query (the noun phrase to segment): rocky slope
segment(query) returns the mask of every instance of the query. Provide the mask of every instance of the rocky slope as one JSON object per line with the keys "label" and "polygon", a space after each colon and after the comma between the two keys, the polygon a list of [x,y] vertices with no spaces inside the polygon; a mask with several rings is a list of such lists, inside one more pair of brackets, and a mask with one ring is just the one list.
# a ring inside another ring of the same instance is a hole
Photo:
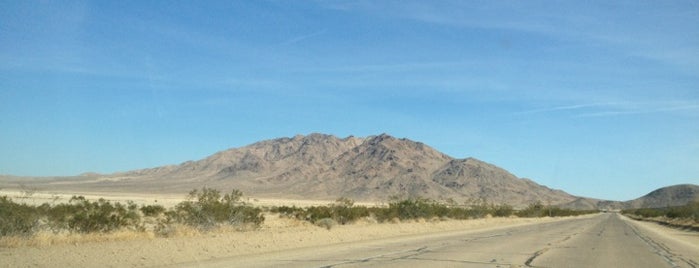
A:
{"label": "rocky slope", "polygon": [[441,200],[451,199],[458,202],[484,200],[494,203],[505,203],[520,207],[538,201],[553,204],[565,204],[577,198],[562,191],[550,189],[527,179],[518,178],[501,168],[472,158],[455,159],[424,144],[407,139],[401,139],[385,134],[363,138],[354,137],[340,138],[331,135],[311,134],[263,141],[243,147],[221,151],[201,160],[184,162],[180,164],[99,176],[92,174],[81,179],[54,183],[51,187],[69,189],[82,188],[101,191],[183,192],[204,186],[226,189],[236,188],[252,196],[315,199],[333,199],[344,197],[365,201],[385,201],[392,197],[423,197]]}
{"label": "rocky slope", "polygon": [[386,134],[361,138],[351,136],[344,139],[321,133],[262,141],[247,146],[225,150],[198,161],[188,161],[180,164],[125,172],[107,175],[88,173],[73,177],[30,178],[7,176],[0,176],[0,188],[28,188],[42,190],[51,190],[159,193],[185,193],[192,189],[206,186],[226,190],[237,188],[250,196],[282,198],[330,200],[340,197],[347,197],[360,201],[385,201],[392,197],[422,197],[440,200],[452,200],[460,203],[484,200],[493,203],[506,203],[520,208],[537,201],[566,208],[583,209],[609,209],[675,206],[699,199],[699,186],[690,184],[661,188],[635,200],[619,202],[572,196],[562,191],[547,188],[528,179],[519,178],[501,168],[473,158],[455,159],[424,144],[407,139],[399,139]]}
{"label": "rocky slope", "polygon": [[623,204],[625,208],[656,208],[678,206],[686,205],[690,202],[699,202],[699,185],[687,184],[670,186],[657,189],[639,198],[625,202]]}

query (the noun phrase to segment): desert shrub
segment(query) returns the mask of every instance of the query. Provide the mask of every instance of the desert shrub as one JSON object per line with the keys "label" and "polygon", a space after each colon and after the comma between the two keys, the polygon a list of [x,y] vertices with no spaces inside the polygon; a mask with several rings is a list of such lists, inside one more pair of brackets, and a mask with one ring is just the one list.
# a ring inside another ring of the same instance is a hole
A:
{"label": "desert shrub", "polygon": [[451,213],[451,216],[456,216],[450,208],[445,205],[436,202],[432,200],[420,198],[412,198],[408,199],[390,202],[388,207],[380,209],[374,211],[374,214],[378,221],[382,222],[389,221],[395,218],[402,220],[417,219],[423,218],[424,219],[428,219],[436,217],[448,217]]}
{"label": "desert shrub", "polygon": [[314,206],[303,208],[283,206],[279,207],[273,207],[270,211],[274,213],[278,213],[282,216],[308,221],[315,224],[319,221],[325,219],[331,219],[342,225],[356,221],[363,218],[372,218],[379,222],[393,221],[394,219],[403,220],[427,219],[440,218],[463,219],[480,218],[490,215],[498,217],[506,217],[512,215],[514,210],[508,205],[495,205],[484,203],[480,203],[469,208],[456,206],[452,203],[448,205],[428,199],[421,198],[403,199],[393,199],[388,205],[388,207],[376,207],[354,206],[352,200],[345,198],[341,198],[331,205],[325,206]]}
{"label": "desert shrub", "polygon": [[284,206],[272,208],[270,211],[274,213],[278,213],[283,216],[308,221],[315,224],[322,219],[332,219],[338,224],[344,225],[355,221],[359,219],[369,217],[371,213],[370,209],[364,206],[354,206],[354,202],[352,200],[345,198],[340,198],[334,203],[328,206],[313,206],[305,208],[292,207]]}
{"label": "desert shrub", "polygon": [[687,219],[692,219],[697,222],[699,222],[699,202],[691,202],[686,205],[682,206],[665,208],[663,216],[674,219],[678,218]]}
{"label": "desert shrub", "polygon": [[0,234],[4,236],[9,235],[32,235],[42,222],[42,228],[47,227],[56,232],[66,230],[84,233],[95,232],[109,232],[124,227],[138,228],[140,220],[136,204],[130,203],[125,206],[117,202],[113,204],[103,199],[96,202],[89,202],[83,196],[78,197],[74,196],[67,204],[60,204],[52,206],[47,203],[37,206],[13,203],[9,198],[0,197]]}
{"label": "desert shrub", "polygon": [[370,216],[370,213],[367,207],[363,206],[354,206],[354,201],[350,199],[342,197],[336,200],[336,202],[331,206],[332,214],[332,219],[343,225],[352,222],[357,221],[358,219]]}
{"label": "desert shrub", "polygon": [[[189,228],[196,229],[206,229],[222,224],[258,227],[264,220],[261,209],[249,206],[240,201],[242,193],[236,190],[222,196],[218,190],[204,188],[200,190],[193,190],[189,195],[189,200],[180,203],[174,208],[167,210],[161,205],[147,205],[139,207],[134,203],[130,201],[125,204],[100,199],[94,202],[88,201],[82,196],[73,196],[67,203],[63,203],[51,205],[47,203],[37,206],[16,203],[6,196],[0,197],[0,236],[30,236],[39,230],[50,230],[56,233],[66,231],[82,233],[109,232],[124,228],[145,232],[147,224],[156,224],[153,230],[157,233],[173,234]],[[184,229],[182,225],[189,226]]]}
{"label": "desert shrub", "polygon": [[294,206],[289,207],[289,206],[277,206],[270,208],[270,212],[280,214],[280,215],[285,217],[301,219],[305,219],[305,215],[306,213],[305,209]]}
{"label": "desert shrub", "polygon": [[491,208],[492,212],[491,215],[495,217],[508,217],[514,214],[514,210],[511,205],[502,204],[500,205],[493,205]]}
{"label": "desert shrub", "polygon": [[457,215],[450,215],[449,218],[459,219],[482,218],[486,217],[489,215],[495,217],[508,217],[514,214],[514,210],[511,205],[503,204],[493,204],[483,201],[477,203],[471,204],[468,209],[458,208],[452,208],[453,212],[450,213]]}
{"label": "desert shrub", "polygon": [[166,210],[163,206],[159,205],[143,205],[140,209],[144,216],[151,217],[156,217],[164,213]]}
{"label": "desert shrub", "polygon": [[659,208],[648,208],[630,209],[622,211],[622,213],[627,214],[634,215],[640,217],[646,218],[665,217],[672,219],[690,219],[699,222],[699,202],[691,202],[683,206]]}
{"label": "desert shrub", "polygon": [[577,210],[560,208],[555,206],[545,206],[540,202],[536,202],[531,204],[526,208],[522,210],[517,211],[515,214],[520,217],[544,217],[548,216],[553,217],[557,217],[574,216],[595,213],[599,212],[596,210]]}
{"label": "desert shrub", "polygon": [[23,204],[16,203],[6,196],[2,196],[0,199],[0,236],[24,236],[32,234],[37,226],[39,219],[39,215],[34,207]]}
{"label": "desert shrub", "polygon": [[172,211],[166,214],[168,221],[173,221],[185,224],[202,229],[209,229],[222,224],[238,225],[245,224],[251,224],[258,227],[264,220],[261,209],[249,206],[241,202],[242,193],[238,190],[234,190],[229,193],[222,196],[219,190],[204,187],[201,191],[195,189],[191,191],[187,200],[176,205]]}
{"label": "desert shrub", "polygon": [[546,215],[544,210],[545,206],[540,202],[536,202],[529,205],[527,208],[517,211],[516,214],[519,217],[543,217]]}
{"label": "desert shrub", "polygon": [[123,227],[138,227],[140,221],[140,217],[136,205],[129,202],[126,206],[118,202],[112,203],[102,198],[95,202],[90,202],[81,196],[77,197],[73,196],[66,207],[61,207],[57,213],[51,213],[57,217],[53,219],[59,222],[66,222],[69,230],[85,233],[96,232],[107,232],[119,229]]}

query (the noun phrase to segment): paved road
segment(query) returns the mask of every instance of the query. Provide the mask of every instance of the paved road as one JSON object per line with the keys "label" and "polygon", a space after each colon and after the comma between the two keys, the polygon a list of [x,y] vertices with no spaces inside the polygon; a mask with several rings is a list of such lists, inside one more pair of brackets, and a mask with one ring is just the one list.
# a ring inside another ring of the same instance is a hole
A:
{"label": "paved road", "polygon": [[687,244],[656,233],[617,214],[600,214],[593,217],[581,218],[480,232],[454,232],[439,234],[377,240],[375,241],[340,244],[319,248],[307,248],[281,252],[221,259],[200,263],[183,264],[183,266],[229,267],[440,267],[699,267],[699,252],[696,245]]}

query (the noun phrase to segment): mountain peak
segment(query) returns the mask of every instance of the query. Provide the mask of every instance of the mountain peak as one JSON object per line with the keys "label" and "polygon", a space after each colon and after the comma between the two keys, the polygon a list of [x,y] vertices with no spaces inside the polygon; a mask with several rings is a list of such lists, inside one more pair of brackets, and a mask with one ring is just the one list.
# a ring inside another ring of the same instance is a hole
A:
{"label": "mountain peak", "polygon": [[154,168],[143,171],[115,174],[129,179],[120,181],[122,189],[131,187],[142,191],[162,189],[166,184],[169,189],[189,190],[204,185],[221,188],[236,188],[251,195],[277,197],[315,199],[335,199],[339,197],[348,197],[356,200],[373,201],[385,200],[391,196],[420,197],[461,201],[480,199],[498,203],[509,203],[518,207],[539,200],[549,200],[560,203],[573,201],[574,197],[561,192],[555,192],[538,184],[520,179],[500,168],[473,158],[455,159],[436,150],[428,145],[405,138],[396,138],[386,133],[362,138],[351,136],[341,139],[332,135],[317,133],[265,140],[242,147],[225,150],[201,160],[185,162],[179,165]]}
{"label": "mountain peak", "polygon": [[634,208],[653,208],[677,206],[685,205],[690,202],[699,201],[699,185],[689,184],[682,184],[678,185],[675,185],[659,188],[639,198],[626,202],[626,206]]}

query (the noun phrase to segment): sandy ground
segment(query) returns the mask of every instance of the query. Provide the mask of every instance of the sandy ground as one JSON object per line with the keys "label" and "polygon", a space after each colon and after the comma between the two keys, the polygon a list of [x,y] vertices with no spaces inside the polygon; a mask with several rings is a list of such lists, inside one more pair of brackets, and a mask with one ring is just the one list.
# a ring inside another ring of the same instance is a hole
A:
{"label": "sandy ground", "polygon": [[[130,233],[123,234],[117,241],[103,241],[98,238],[93,242],[72,243],[68,238],[65,242],[49,245],[9,247],[0,248],[0,267],[130,267],[159,266],[270,252],[372,240],[395,237],[402,237],[420,234],[435,234],[458,230],[482,230],[563,220],[566,218],[494,218],[459,221],[452,220],[393,223],[380,224],[367,221],[341,226],[336,226],[330,230],[315,226],[309,223],[268,214],[263,225],[258,230],[244,231],[221,230],[203,234],[186,234],[170,238],[162,238]],[[127,195],[88,193],[76,193],[91,199],[103,198],[114,201],[124,201],[131,200],[137,203],[150,204],[157,203],[168,207],[185,199],[181,196],[151,195]],[[38,204],[46,202],[66,202],[73,194],[63,193],[34,193],[28,197],[21,192],[14,192],[17,201]],[[695,236],[683,236],[675,230],[649,223],[640,223],[655,231],[679,240],[690,245],[699,244]],[[256,200],[258,205],[320,205],[327,204],[332,201],[295,201],[279,199]],[[0,192],[0,195],[11,195],[7,192]]]}
{"label": "sandy ground", "polygon": [[[82,196],[89,200],[95,201],[103,197],[107,201],[124,203],[131,201],[139,205],[149,205],[158,204],[167,208],[172,207],[181,202],[186,200],[187,194],[139,194],[135,193],[99,192],[70,192],[48,191],[37,191],[29,193],[18,190],[0,190],[0,196],[8,196],[15,202],[33,205],[40,205],[44,203],[55,204],[69,201],[72,196]],[[300,207],[319,206],[331,204],[335,200],[300,200],[276,198],[250,197],[244,196],[242,201],[257,206],[263,207],[282,206],[295,206]],[[355,202],[355,205],[372,206],[380,206],[385,204],[378,203],[360,202]]]}
{"label": "sandy ground", "polygon": [[624,217],[624,220],[631,222],[636,226],[638,226],[643,230],[651,233],[663,238],[663,240],[668,240],[674,243],[682,244],[686,246],[695,252],[699,252],[699,232],[687,231],[674,228],[667,227],[654,222],[643,221],[639,221]]}
{"label": "sandy ground", "polygon": [[[0,248],[0,266],[5,267],[111,267],[155,266],[198,261],[248,254],[255,254],[297,248],[309,247],[408,235],[432,233],[456,230],[489,228],[555,220],[557,219],[533,219],[499,218],[462,221],[410,222],[387,224],[379,224],[366,221],[344,226],[336,226],[329,230],[295,219],[282,218],[277,215],[266,215],[266,220],[259,230],[245,231],[221,230],[203,234],[184,234],[171,238],[161,238],[135,233],[126,233],[105,238],[99,236],[81,240],[93,240],[95,242],[75,242],[69,237],[63,239],[52,237],[50,241],[59,241],[37,246],[26,246]],[[1,191],[0,195],[7,195],[17,202],[34,204],[67,202],[72,195],[81,195],[91,200],[102,198],[112,201],[121,202],[132,201],[138,204],[159,204],[170,207],[184,200],[185,196],[79,192],[70,193],[58,192],[35,192],[30,194],[20,191]],[[327,200],[298,200],[249,198],[248,201],[259,206],[292,205],[300,206],[325,205],[333,201]]]}
{"label": "sandy ground", "polygon": [[156,266],[213,259],[248,254],[253,254],[299,248],[391,237],[469,229],[482,229],[558,220],[550,218],[539,219],[499,218],[459,221],[419,222],[384,224],[365,222],[342,226],[337,226],[329,230],[306,223],[269,214],[264,224],[259,230],[241,232],[223,231],[199,235],[170,238],[162,238],[134,237],[133,240],[50,245],[10,248],[0,248],[1,267],[115,267]]}

